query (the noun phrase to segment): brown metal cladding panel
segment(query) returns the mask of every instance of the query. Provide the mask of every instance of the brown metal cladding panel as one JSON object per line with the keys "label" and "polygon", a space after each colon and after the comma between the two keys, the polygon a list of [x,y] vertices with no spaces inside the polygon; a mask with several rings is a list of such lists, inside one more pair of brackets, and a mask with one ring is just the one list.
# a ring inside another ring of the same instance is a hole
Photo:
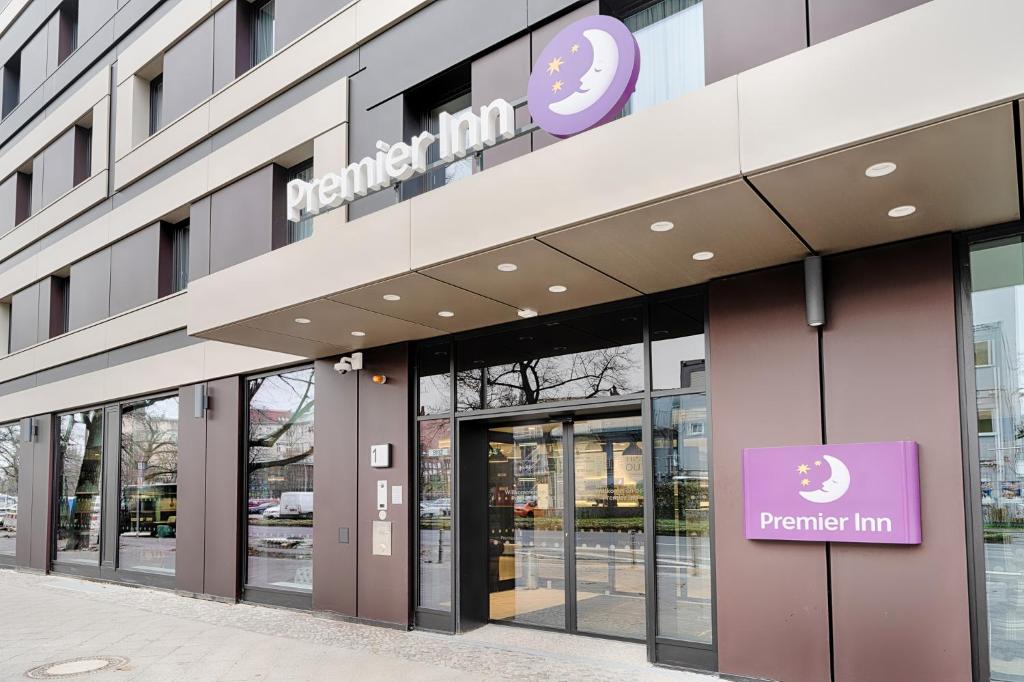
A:
{"label": "brown metal cladding panel", "polygon": [[[359,493],[358,498],[359,532],[358,616],[369,620],[405,624],[409,623],[411,562],[408,549],[410,534],[410,465],[409,442],[410,420],[407,344],[364,352],[364,370],[359,373],[359,434],[358,441]],[[388,503],[388,519],[392,524],[392,556],[373,556],[372,535],[373,521],[377,519],[376,488],[377,480],[387,480],[389,484]],[[387,469],[372,469],[369,462],[370,445],[386,443],[392,444],[392,466]],[[391,488],[394,484],[403,486],[403,505],[393,505],[390,498]],[[372,383],[373,374],[385,374],[388,378],[386,385]]]}
{"label": "brown metal cladding panel", "polygon": [[178,457],[176,560],[176,587],[180,590],[196,593],[204,593],[205,526],[206,432],[206,419],[194,417],[195,385],[181,387],[179,391]]}
{"label": "brown metal cladding panel", "polygon": [[[315,449],[314,496],[316,503],[314,519],[313,590],[313,608],[353,616],[357,616],[357,562],[358,558],[357,485],[358,468],[357,419],[358,377],[357,373],[339,374],[333,368],[335,358],[315,362]],[[348,531],[348,543],[340,542],[342,528]]]}
{"label": "brown metal cladding panel", "polygon": [[832,545],[832,599],[836,682],[911,680],[956,681],[972,679],[967,589],[964,502],[955,325],[952,238],[943,236],[837,257],[825,262],[828,321],[823,344],[827,437],[831,443],[905,439],[919,442],[923,543],[918,546],[881,546],[841,544]]}
{"label": "brown metal cladding panel", "polygon": [[34,418],[37,425],[38,434],[33,444],[33,465],[30,532],[32,536],[30,560],[29,564],[31,568],[42,571],[48,570],[49,565],[51,541],[51,524],[54,489],[54,477],[53,456],[51,449],[53,424],[50,414]]}
{"label": "brown metal cladding panel", "polygon": [[20,527],[26,529],[24,532],[18,532],[16,538],[16,565],[21,566],[29,566],[31,558],[32,523],[33,493],[33,478],[35,467],[33,442],[25,442],[27,430],[27,420],[21,420],[21,437],[18,446],[18,496],[20,505],[18,520]]}
{"label": "brown metal cladding panel", "polygon": [[854,2],[847,0],[808,0],[810,40],[813,45],[922,4],[928,0],[858,0]]}
{"label": "brown metal cladding panel", "polygon": [[280,227],[275,221],[278,217],[274,211],[275,188],[274,181],[279,174],[278,166],[268,165],[213,194],[210,224],[209,269],[212,273],[271,251],[275,227]]}
{"label": "brown metal cladding panel", "polygon": [[38,282],[12,295],[9,336],[11,352],[17,351],[39,342],[39,308],[40,284]]}
{"label": "brown metal cladding panel", "polygon": [[[473,61],[471,69],[472,93],[472,105],[475,110],[497,98],[503,98],[511,102],[525,96],[532,66],[530,36],[524,35],[518,39],[486,54]],[[493,150],[485,152],[483,156],[484,167],[487,168],[531,152],[531,136],[525,136],[516,140],[508,142]],[[517,110],[517,127],[529,124],[530,119],[526,106]]]}
{"label": "brown metal cladding panel", "polygon": [[805,0],[704,0],[704,42],[706,83],[712,83],[765,63],[805,47],[807,43]]}
{"label": "brown metal cladding panel", "polygon": [[155,300],[159,297],[159,270],[161,251],[161,223],[155,223],[113,244],[111,248],[110,294],[110,314],[116,314]]}
{"label": "brown metal cladding panel", "polygon": [[230,377],[208,383],[210,402],[206,423],[207,434],[204,572],[204,591],[209,594],[230,598],[237,598],[239,585],[239,555],[240,473],[241,383],[237,377]]}
{"label": "brown metal cladding panel", "polygon": [[69,330],[74,330],[109,316],[111,251],[109,247],[71,265],[70,283]]}
{"label": "brown metal cladding panel", "polygon": [[796,682],[820,682],[829,678],[828,604],[824,546],[819,543],[756,542],[743,539],[741,453],[744,447],[821,443],[817,332],[806,325],[802,267],[796,265],[713,282],[709,291],[709,353],[713,462],[714,522],[718,652],[720,672]]}
{"label": "brown metal cladding panel", "polygon": [[163,121],[165,125],[176,119],[212,94],[214,73],[214,19],[211,17],[198,26],[164,53],[163,69],[164,85],[162,107]]}

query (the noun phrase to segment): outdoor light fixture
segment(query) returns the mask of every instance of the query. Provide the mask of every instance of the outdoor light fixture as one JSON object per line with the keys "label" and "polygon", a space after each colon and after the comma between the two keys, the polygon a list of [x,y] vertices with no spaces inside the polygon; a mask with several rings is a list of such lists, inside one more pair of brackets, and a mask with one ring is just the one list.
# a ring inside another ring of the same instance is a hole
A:
{"label": "outdoor light fixture", "polygon": [[498,270],[502,272],[513,272],[517,270],[518,266],[512,263],[502,263],[497,266]]}
{"label": "outdoor light fixture", "polygon": [[34,441],[38,435],[38,425],[36,419],[32,417],[24,419],[24,426],[22,430],[21,437],[22,442],[29,443]]}
{"label": "outdoor light fixture", "polygon": [[372,380],[375,384],[382,385],[386,383],[388,379],[386,375],[380,374],[376,374],[372,376]]}
{"label": "outdoor light fixture", "polygon": [[532,318],[538,315],[537,311],[529,309],[518,310],[518,316],[522,318]]}
{"label": "outdoor light fixture", "polygon": [[206,384],[198,384],[194,386],[193,413],[194,418],[201,419],[205,417],[205,413],[209,408],[209,397]]}
{"label": "outdoor light fixture", "polygon": [[392,302],[401,300],[401,296],[394,294],[385,294],[382,298],[386,301]]}
{"label": "outdoor light fixture", "polygon": [[887,215],[892,218],[900,218],[912,215],[917,210],[915,206],[911,205],[903,205],[890,209]]}
{"label": "outdoor light fixture", "polygon": [[312,323],[311,322],[311,320],[307,318],[302,317],[294,318],[294,322],[298,324],[303,324],[303,325]]}
{"label": "outdoor light fixture", "polygon": [[692,254],[692,259],[696,261],[706,261],[714,258],[714,253],[709,251],[700,251]]}
{"label": "outdoor light fixture", "polygon": [[895,171],[897,167],[895,163],[891,162],[879,162],[868,167],[865,171],[865,175],[870,178],[876,178],[888,175]]}
{"label": "outdoor light fixture", "polygon": [[825,313],[822,270],[822,261],[820,256],[812,256],[804,259],[806,317],[808,326],[815,327],[823,326],[825,322]]}
{"label": "outdoor light fixture", "polygon": [[553,285],[548,288],[549,292],[554,293],[563,293],[567,291],[567,287],[563,285]]}
{"label": "outdoor light fixture", "polygon": [[454,317],[454,312],[445,310],[444,310],[437,312],[438,316],[445,318],[449,318]]}
{"label": "outdoor light fixture", "polygon": [[362,331],[352,331],[350,336],[357,337],[362,337],[366,336],[366,333]]}
{"label": "outdoor light fixture", "polygon": [[650,229],[655,232],[666,232],[672,230],[674,227],[674,223],[669,221],[656,221],[650,225]]}

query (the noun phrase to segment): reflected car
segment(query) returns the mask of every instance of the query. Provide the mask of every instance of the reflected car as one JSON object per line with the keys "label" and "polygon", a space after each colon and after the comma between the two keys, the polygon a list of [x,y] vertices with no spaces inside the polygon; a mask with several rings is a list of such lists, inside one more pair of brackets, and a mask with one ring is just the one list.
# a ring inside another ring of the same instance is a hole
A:
{"label": "reflected car", "polygon": [[274,505],[265,509],[261,514],[262,517],[266,519],[280,519],[280,505]]}
{"label": "reflected car", "polygon": [[16,506],[0,508],[0,528],[12,528],[15,526],[9,524],[8,519],[10,518],[12,523],[16,525],[17,510]]}
{"label": "reflected car", "polygon": [[514,506],[514,515],[520,517],[532,518],[537,505],[536,501],[531,500],[524,503],[516,503]]}
{"label": "reflected car", "polygon": [[441,498],[434,500],[424,500],[420,502],[420,518],[434,518],[448,516],[451,514],[450,498]]}

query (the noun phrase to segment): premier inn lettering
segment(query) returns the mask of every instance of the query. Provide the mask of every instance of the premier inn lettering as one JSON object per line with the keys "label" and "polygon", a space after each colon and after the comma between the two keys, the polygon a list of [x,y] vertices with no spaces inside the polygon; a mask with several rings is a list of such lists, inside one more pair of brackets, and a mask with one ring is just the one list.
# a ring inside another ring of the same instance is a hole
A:
{"label": "premier inn lettering", "polygon": [[315,215],[340,206],[379,190],[426,172],[428,168],[428,149],[437,143],[440,160],[447,163],[460,159],[515,136],[515,114],[513,106],[504,99],[497,99],[479,108],[478,114],[470,111],[455,115],[444,112],[439,115],[439,131],[437,135],[425,131],[412,137],[409,143],[401,142],[390,144],[378,140],[376,155],[348,165],[338,173],[328,173],[309,182],[298,179],[290,181],[287,188],[288,220],[297,221],[304,215]]}
{"label": "premier inn lettering", "polygon": [[746,449],[743,453],[743,470],[745,535],[747,539],[763,540],[826,541],[895,544],[917,544],[921,543],[920,500],[917,444],[910,441]]}

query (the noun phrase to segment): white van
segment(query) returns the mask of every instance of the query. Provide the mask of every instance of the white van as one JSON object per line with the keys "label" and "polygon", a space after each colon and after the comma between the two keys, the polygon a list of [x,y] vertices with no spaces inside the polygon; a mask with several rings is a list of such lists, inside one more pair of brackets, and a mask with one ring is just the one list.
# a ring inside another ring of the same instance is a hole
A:
{"label": "white van", "polygon": [[279,507],[279,518],[312,518],[313,514],[313,492],[282,492]]}

